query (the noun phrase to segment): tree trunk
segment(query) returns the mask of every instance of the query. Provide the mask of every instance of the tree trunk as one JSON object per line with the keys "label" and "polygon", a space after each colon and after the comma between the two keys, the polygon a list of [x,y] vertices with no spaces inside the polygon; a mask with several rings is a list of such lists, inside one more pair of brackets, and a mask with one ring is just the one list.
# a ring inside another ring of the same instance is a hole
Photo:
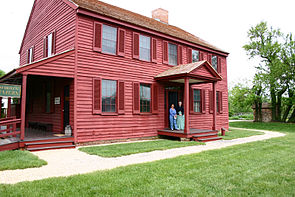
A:
{"label": "tree trunk", "polygon": [[282,122],[286,122],[286,120],[291,110],[292,106],[293,105],[288,104],[290,105],[287,105],[287,109],[285,111],[283,115]]}
{"label": "tree trunk", "polygon": [[282,119],[281,115],[282,111],[281,112],[282,102],[282,95],[286,92],[287,88],[288,87],[284,87],[283,89],[278,92],[276,107],[277,107],[276,112],[276,119],[277,121],[281,121],[282,120],[281,117]]}
{"label": "tree trunk", "polygon": [[262,122],[262,102],[261,97],[258,102],[258,117],[259,115],[258,121],[261,122]]}
{"label": "tree trunk", "polygon": [[291,110],[293,105],[292,101],[294,94],[294,92],[292,90],[288,89],[288,93],[289,99],[287,103],[287,107],[284,113],[282,120],[283,122],[287,122],[286,121]]}
{"label": "tree trunk", "polygon": [[295,123],[295,108],[294,108],[290,118],[289,117],[288,123]]}
{"label": "tree trunk", "polygon": [[275,89],[271,88],[271,98],[272,112],[272,121],[278,121],[276,120],[277,112],[276,99],[276,95],[274,90]]}

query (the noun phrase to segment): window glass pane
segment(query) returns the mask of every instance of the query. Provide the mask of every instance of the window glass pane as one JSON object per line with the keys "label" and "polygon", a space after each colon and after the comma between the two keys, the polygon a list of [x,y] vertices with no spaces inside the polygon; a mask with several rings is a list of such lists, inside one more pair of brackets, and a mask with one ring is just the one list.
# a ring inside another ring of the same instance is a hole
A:
{"label": "window glass pane", "polygon": [[151,89],[149,85],[140,85],[140,111],[143,112],[150,112],[151,95]]}
{"label": "window glass pane", "polygon": [[29,63],[33,62],[33,54],[34,56],[33,52],[33,48],[31,47],[29,50],[29,56],[30,54],[29,59]]}
{"label": "window glass pane", "polygon": [[102,80],[102,112],[116,112],[116,104],[117,86],[117,81],[113,80]]}
{"label": "window glass pane", "polygon": [[169,43],[168,48],[169,54],[168,52],[169,56],[169,64],[172,65],[177,65],[177,46],[173,44]]}
{"label": "window glass pane", "polygon": [[140,34],[139,46],[140,44],[139,48],[140,46],[139,50],[140,56],[139,55],[140,60],[143,60],[150,61],[150,37],[145,36],[141,35]]}
{"label": "window glass pane", "polygon": [[201,94],[200,96],[201,91],[197,89],[194,89],[193,92],[194,109],[194,112],[200,112],[201,110]]}
{"label": "window glass pane", "polygon": [[195,50],[192,50],[192,62],[198,62],[199,60],[199,51]]}
{"label": "window glass pane", "polygon": [[107,53],[116,54],[117,35],[117,28],[112,27],[107,25],[103,25],[102,32],[102,52]]}
{"label": "window glass pane", "polygon": [[48,52],[47,50],[48,54],[48,57],[52,56],[52,32],[49,36],[48,34],[48,41],[47,39],[48,48]]}
{"label": "window glass pane", "polygon": [[217,56],[212,56],[212,60],[211,58],[212,65],[215,70],[217,70]]}

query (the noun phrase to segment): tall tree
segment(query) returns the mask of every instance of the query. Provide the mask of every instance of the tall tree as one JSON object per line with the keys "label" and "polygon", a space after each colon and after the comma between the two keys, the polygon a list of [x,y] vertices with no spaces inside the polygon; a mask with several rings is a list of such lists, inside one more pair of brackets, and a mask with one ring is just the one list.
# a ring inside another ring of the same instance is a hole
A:
{"label": "tall tree", "polygon": [[282,43],[280,41],[283,35],[279,29],[268,28],[267,24],[266,22],[262,22],[257,25],[253,27],[248,31],[249,43],[243,46],[250,58],[254,58],[256,57],[260,58],[261,62],[256,68],[260,76],[260,81],[261,79],[264,84],[268,84],[268,89],[269,89],[272,107],[272,121],[281,121],[281,109],[282,95],[286,92],[287,88],[287,83],[285,75],[286,71],[287,72],[280,58],[281,51],[282,47]]}

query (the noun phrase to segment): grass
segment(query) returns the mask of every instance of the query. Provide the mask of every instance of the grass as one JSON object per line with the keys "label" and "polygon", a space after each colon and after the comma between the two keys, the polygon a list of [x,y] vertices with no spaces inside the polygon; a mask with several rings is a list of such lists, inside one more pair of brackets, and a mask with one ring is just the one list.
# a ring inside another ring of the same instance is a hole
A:
{"label": "grass", "polygon": [[230,127],[244,128],[253,129],[267,130],[274,131],[291,132],[295,132],[295,124],[293,123],[287,123],[271,122],[267,123],[249,122],[231,122],[229,123]]}
{"label": "grass", "polygon": [[[147,163],[127,166],[105,171],[99,171],[92,173],[67,177],[53,178],[31,182],[25,182],[12,185],[0,185],[0,191],[1,197],[10,196],[110,196],[295,196],[295,127],[291,125],[292,129],[288,129],[284,124],[277,124],[277,130],[287,133],[287,136],[228,147],[174,158]],[[272,124],[256,124],[254,125],[247,123],[246,128],[263,128],[269,130],[275,129]]]}
{"label": "grass", "polygon": [[[225,140],[229,140],[239,138],[247,137],[255,135],[260,135],[264,134],[264,133],[256,131],[247,131],[238,129],[234,129],[230,128],[228,133],[227,131],[225,134],[225,136],[220,136]],[[220,132],[219,135],[221,135]]]}
{"label": "grass", "polygon": [[181,147],[192,146],[204,144],[204,143],[197,142],[193,141],[187,141],[183,142],[172,140],[158,140],[154,141],[150,141],[140,142],[130,143],[116,144],[104,146],[99,146],[83,147],[78,149],[91,155],[98,155],[104,157],[115,157],[145,152],[150,152],[156,150],[162,150]]}
{"label": "grass", "polygon": [[27,151],[13,150],[11,151],[4,151],[0,152],[0,171],[6,170],[21,169],[29,168],[34,167],[39,167],[47,164],[47,162],[43,160],[40,160],[38,157]]}

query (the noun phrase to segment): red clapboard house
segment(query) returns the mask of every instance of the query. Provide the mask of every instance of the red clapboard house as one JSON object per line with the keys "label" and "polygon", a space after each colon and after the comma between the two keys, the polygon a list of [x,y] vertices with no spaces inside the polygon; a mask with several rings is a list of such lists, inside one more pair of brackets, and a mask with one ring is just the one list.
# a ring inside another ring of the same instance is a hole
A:
{"label": "red clapboard house", "polygon": [[[20,66],[0,79],[0,83],[13,84],[18,84],[22,86],[22,95],[20,103],[14,108],[19,108],[19,113],[12,112],[21,119],[19,147],[26,147],[32,150],[37,147],[41,147],[42,142],[47,142],[47,149],[54,144],[47,135],[63,133],[67,125],[71,125],[72,137],[54,137],[64,143],[54,145],[58,147],[89,142],[142,138],[163,135],[206,141],[219,139],[215,133],[222,128],[228,129],[228,106],[227,65],[226,60],[228,53],[185,31],[168,23],[168,12],[163,9],[154,10],[151,18],[96,0],[35,0],[20,48]],[[186,121],[184,131],[172,131],[168,129],[168,111],[172,102],[177,106],[178,101],[182,101],[184,105]],[[40,137],[45,133],[48,138],[42,141]],[[38,146],[33,143],[37,141]]]}

